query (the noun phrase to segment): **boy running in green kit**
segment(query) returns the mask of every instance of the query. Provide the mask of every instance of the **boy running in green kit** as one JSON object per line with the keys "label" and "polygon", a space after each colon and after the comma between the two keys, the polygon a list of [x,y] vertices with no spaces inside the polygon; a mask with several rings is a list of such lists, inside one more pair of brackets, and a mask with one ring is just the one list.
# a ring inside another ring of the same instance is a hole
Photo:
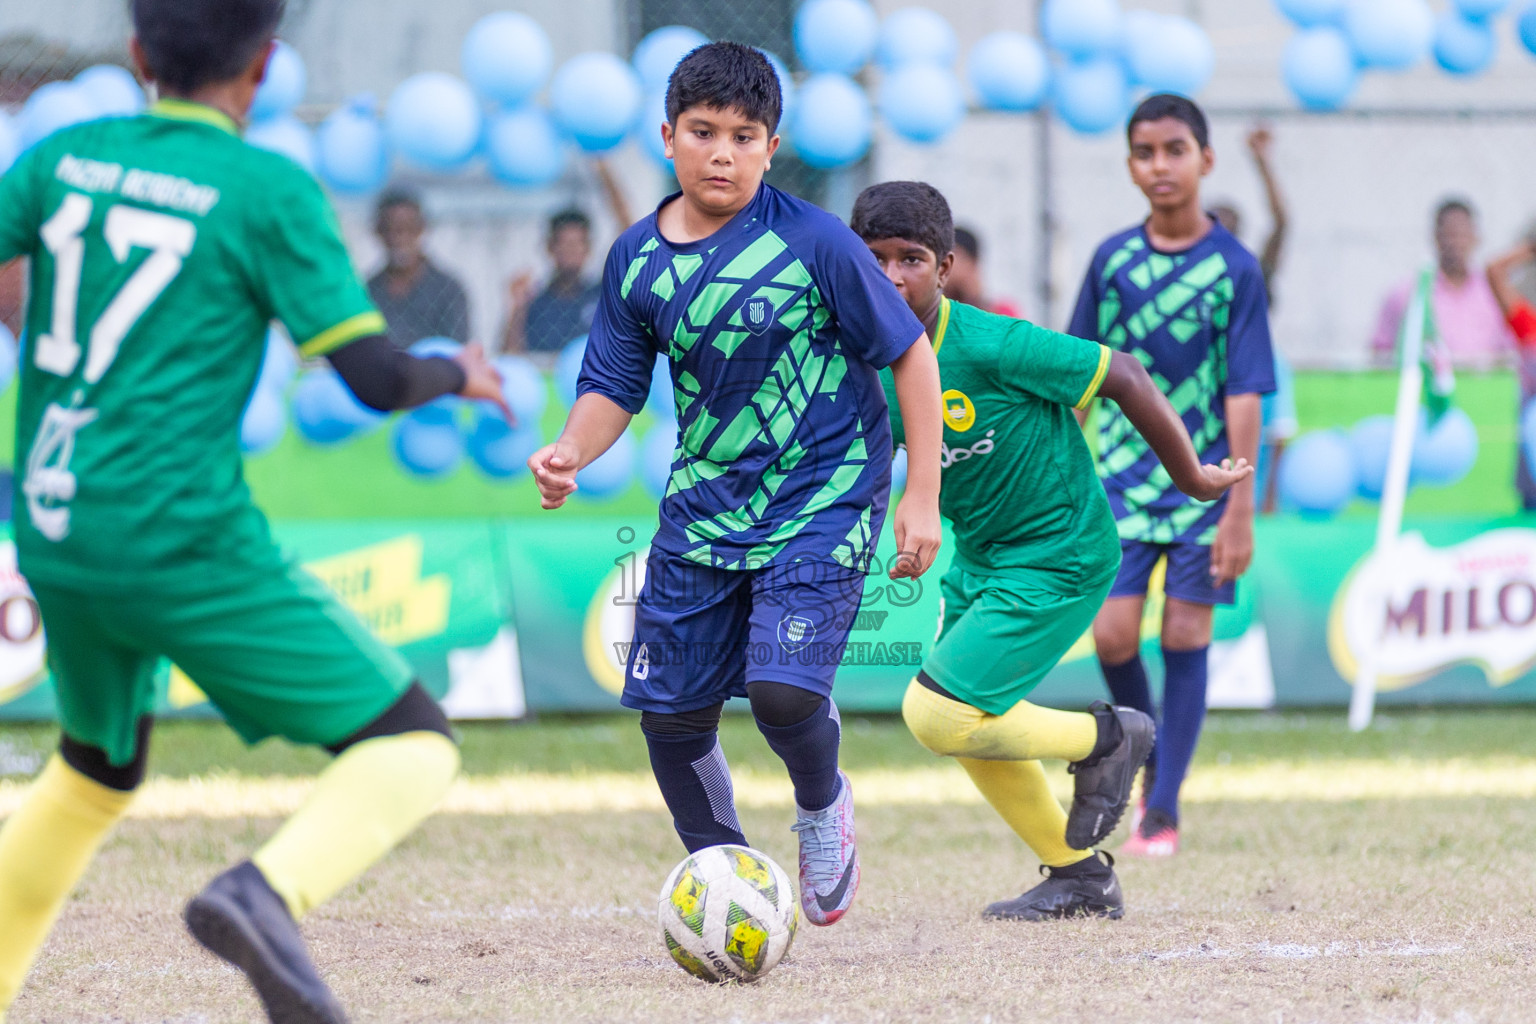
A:
{"label": "boy running in green kit", "polygon": [[[1083,914],[1122,917],[1123,898],[1109,858],[1095,856],[1092,846],[1111,833],[1127,805],[1134,776],[1152,747],[1154,722],[1142,712],[1096,703],[1089,714],[1033,706],[1025,698],[1090,626],[1115,577],[1120,553],[1113,518],[1073,412],[1098,395],[1115,401],[1157,453],[1181,490],[1210,499],[1252,474],[1249,466],[1201,466],[1182,423],[1136,359],[1123,353],[945,299],[941,291],[953,261],[953,224],[948,204],[938,190],[919,182],[889,182],[865,189],[854,206],[850,227],[863,239],[927,330],[939,361],[945,411],[941,511],[955,529],[956,554],[942,582],[941,633],[904,698],[903,715],[915,737],[936,754],[955,757],[991,804],[1042,860],[1047,880],[1017,898],[992,904],[983,913],[988,918],[1038,920]],[[1039,761],[1059,757],[1077,777],[1070,816],[1056,803]],[[899,410],[892,409],[892,426],[898,444],[904,437]]]}
{"label": "boy running in green kit", "polygon": [[71,891],[144,778],[159,664],[167,657],[188,673],[246,742],[277,734],[336,754],[307,801],[251,858],[214,879],[186,908],[186,925],[199,942],[246,973],[272,1021],[332,1024],[346,1015],[309,959],[295,921],[366,870],[433,810],[457,773],[460,758],[445,717],[400,656],[377,639],[320,583],[283,558],[243,479],[239,440],[242,410],[259,373],[269,321],[281,320],[306,356],[325,356],[360,400],[381,411],[415,406],[449,393],[501,403],[499,376],[473,345],[454,359],[417,359],[388,345],[383,319],[356,278],[329,206],[315,181],[289,159],[246,145],[237,134],[264,74],[283,0],[132,0],[134,60],[162,97],[146,114],[66,128],[33,146],[0,181],[0,261],[30,257],[29,343],[22,351],[17,419],[15,543],[46,628],[63,736],[60,749],[0,831],[0,1019],[5,1015]]}

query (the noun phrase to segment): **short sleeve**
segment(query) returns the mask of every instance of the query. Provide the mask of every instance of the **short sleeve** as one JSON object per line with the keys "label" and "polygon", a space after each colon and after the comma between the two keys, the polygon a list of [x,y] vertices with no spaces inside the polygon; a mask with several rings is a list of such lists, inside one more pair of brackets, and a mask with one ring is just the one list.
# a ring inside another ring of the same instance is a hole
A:
{"label": "short sleeve", "polygon": [[385,333],[386,325],[354,270],[333,210],[315,181],[295,165],[282,160],[266,190],[267,199],[250,217],[248,265],[255,292],[271,317],[283,323],[305,357],[322,356],[366,336]]}
{"label": "short sleeve", "polygon": [[1077,338],[1095,341],[1099,341],[1100,256],[1096,253],[1082,283],[1067,332]]}
{"label": "short sleeve", "polygon": [[577,390],[578,396],[593,392],[603,395],[633,415],[641,411],[647,399],[658,350],[653,333],[630,303],[625,287],[633,248],[622,237],[611,249],[605,265],[600,297],[588,338]]}
{"label": "short sleeve", "polygon": [[1083,410],[1097,394],[1107,374],[1112,356],[1111,350],[1103,345],[1072,335],[1056,333],[1024,321],[1017,321],[1009,330],[1004,343],[1000,346],[999,367],[1001,379],[1007,384],[1058,404]]}
{"label": "short sleeve", "polygon": [[1230,395],[1274,392],[1276,388],[1274,358],[1269,323],[1267,295],[1262,276],[1255,265],[1237,276],[1231,307],[1227,339],[1225,392]]}
{"label": "short sleeve", "polygon": [[15,257],[30,254],[37,244],[42,212],[38,209],[41,193],[38,170],[40,159],[38,146],[20,157],[0,179],[0,264]]}
{"label": "short sleeve", "polygon": [[828,223],[818,238],[813,276],[829,304],[837,321],[840,340],[846,348],[877,369],[886,367],[904,353],[925,333],[924,327],[891,282],[880,269],[878,262],[865,243],[839,222],[828,216]]}

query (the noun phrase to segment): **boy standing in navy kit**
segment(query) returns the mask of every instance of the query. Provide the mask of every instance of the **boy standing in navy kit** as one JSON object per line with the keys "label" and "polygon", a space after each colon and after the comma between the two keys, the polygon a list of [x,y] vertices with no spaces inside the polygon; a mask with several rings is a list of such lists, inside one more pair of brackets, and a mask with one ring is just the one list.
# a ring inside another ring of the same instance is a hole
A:
{"label": "boy standing in navy kit", "polygon": [[848,910],[858,884],[851,790],[837,763],[840,727],[830,687],[860,601],[890,487],[891,432],[878,369],[891,366],[907,434],[910,476],[893,524],[900,556],[891,576],[919,577],[932,562],[941,538],[938,502],[942,416],[938,367],[924,330],[860,239],[828,213],[761,183],[776,146],[781,100],[777,75],[760,50],[724,41],[699,47],[680,63],[670,79],[663,137],[682,189],[618,239],[606,260],[602,300],[589,337],[576,403],[560,438],[529,459],[546,508],[557,508],[577,486],[576,472],[608,449],[645,402],[657,352],[670,358],[680,435],[639,602],[622,703],[639,711],[656,778],[687,849],[745,842],[735,811],[729,772],[716,735],[724,700],[745,695],[768,743],[785,762],[796,793],[801,905],[812,924],[832,924]]}
{"label": "boy standing in navy kit", "polygon": [[[1256,259],[1200,205],[1200,181],[1214,166],[1207,123],[1200,108],[1185,97],[1163,94],[1145,99],[1128,122],[1129,173],[1151,204],[1147,222],[1113,236],[1100,245],[1085,279],[1069,332],[1136,355],[1146,365],[1183,420],[1203,463],[1219,463],[1228,457],[1255,463],[1260,436],[1261,396],[1275,388],[1264,279]],[[1122,548],[1122,568],[1092,629],[1100,663],[1115,703],[1155,713],[1140,650],[1140,629],[1148,583],[1159,558],[1166,557],[1165,605],[1161,639],[1166,671],[1163,712],[1144,790],[1144,807],[1122,852],[1151,856],[1171,856],[1178,847],[1178,793],[1203,726],[1213,605],[1233,603],[1236,579],[1247,570],[1252,554],[1254,502],[1251,477],[1214,502],[1195,502],[1178,491],[1145,442],[1119,410],[1106,406],[1098,418],[1100,472],[1115,515]]]}

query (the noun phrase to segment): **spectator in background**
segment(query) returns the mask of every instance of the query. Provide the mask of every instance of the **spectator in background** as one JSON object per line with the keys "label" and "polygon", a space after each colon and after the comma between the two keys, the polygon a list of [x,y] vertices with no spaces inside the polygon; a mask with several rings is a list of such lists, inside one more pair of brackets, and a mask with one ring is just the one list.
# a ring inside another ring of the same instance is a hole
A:
{"label": "spectator in background", "polygon": [[[1262,513],[1273,514],[1278,506],[1277,468],[1286,446],[1299,430],[1294,389],[1294,375],[1280,348],[1275,346],[1276,391],[1264,395],[1262,405],[1263,435],[1256,484]],[[1288,232],[1288,210],[1271,163],[1273,136],[1268,127],[1261,124],[1252,128],[1247,137],[1247,145],[1264,186],[1271,219],[1270,233],[1259,253],[1259,264],[1272,315],[1275,298],[1275,281]],[[1233,237],[1241,237],[1242,217],[1234,205],[1225,202],[1214,205],[1211,212]]]}
{"label": "spectator in background", "polygon": [[[1476,270],[1471,260],[1479,244],[1476,216],[1469,202],[1461,199],[1447,199],[1437,208],[1434,219],[1434,240],[1438,264],[1431,295],[1431,309],[1436,328],[1455,366],[1474,369],[1487,369],[1507,360],[1515,351],[1515,341],[1486,276]],[[1414,282],[1409,279],[1393,289],[1383,304],[1371,349],[1381,363],[1389,363],[1396,351],[1400,329]]]}
{"label": "spectator in background", "polygon": [[1022,316],[1020,309],[1011,301],[1004,299],[987,299],[985,285],[980,263],[980,244],[977,235],[966,227],[956,226],[955,231],[955,242],[953,267],[943,291],[946,298],[1002,315],[1017,318]]}
{"label": "spectator in background", "polygon": [[386,319],[389,342],[403,349],[426,337],[445,337],[462,342],[470,341],[468,301],[465,289],[456,279],[433,264],[422,247],[427,224],[419,196],[402,189],[389,189],[378,199],[374,229],[385,251],[385,266],[366,283],[371,299]]}
{"label": "spectator in background", "polygon": [[[1513,249],[1491,262],[1486,271],[1487,281],[1505,319],[1519,344],[1520,354],[1520,386],[1522,411],[1536,393],[1536,309],[1512,282],[1512,271],[1523,265],[1536,266],[1536,228],[1528,237]],[[1533,477],[1523,447],[1517,456],[1517,485],[1523,506],[1527,511],[1536,510],[1536,481]]]}
{"label": "spectator in background", "polygon": [[[593,250],[591,218],[577,208],[568,208],[550,217],[545,247],[553,265],[553,274],[542,290],[535,295],[532,271],[520,272],[509,284],[511,306],[503,336],[504,352],[552,353],[561,349],[567,342],[589,332],[601,292],[601,280],[584,272]],[[634,222],[630,209],[608,166],[600,159],[592,165],[610,209],[622,230]]]}

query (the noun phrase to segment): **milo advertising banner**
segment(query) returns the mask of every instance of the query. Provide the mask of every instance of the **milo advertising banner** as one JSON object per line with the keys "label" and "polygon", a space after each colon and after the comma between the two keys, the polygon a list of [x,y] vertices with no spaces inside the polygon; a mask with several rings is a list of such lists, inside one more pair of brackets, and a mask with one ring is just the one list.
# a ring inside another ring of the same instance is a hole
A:
{"label": "milo advertising banner", "polygon": [[[1259,521],[1253,569],[1239,586],[1237,606],[1217,610],[1210,693],[1212,707],[1346,706],[1363,650],[1376,643],[1381,704],[1536,700],[1536,536],[1518,520],[1410,520],[1402,543],[1390,558],[1369,557],[1375,524],[1364,518],[1320,523],[1290,518]],[[591,514],[492,521],[379,521],[276,524],[277,538],[381,635],[407,655],[423,682],[457,718],[517,718],[529,713],[616,710],[653,517]],[[895,550],[887,529],[838,676],[837,699],[849,711],[895,711],[938,626],[940,577],[949,553],[920,581],[890,581],[884,573]],[[0,719],[48,719],[55,713],[45,660],[46,635],[9,543],[0,543]],[[1104,694],[1089,638],[1084,636],[1035,693],[1042,703],[1077,707]],[[159,680],[162,713],[211,714],[195,681],[167,665]],[[1160,590],[1155,576],[1143,627],[1149,670],[1159,675]],[[778,644],[743,653],[750,658],[794,657],[807,644],[787,620]]]}

